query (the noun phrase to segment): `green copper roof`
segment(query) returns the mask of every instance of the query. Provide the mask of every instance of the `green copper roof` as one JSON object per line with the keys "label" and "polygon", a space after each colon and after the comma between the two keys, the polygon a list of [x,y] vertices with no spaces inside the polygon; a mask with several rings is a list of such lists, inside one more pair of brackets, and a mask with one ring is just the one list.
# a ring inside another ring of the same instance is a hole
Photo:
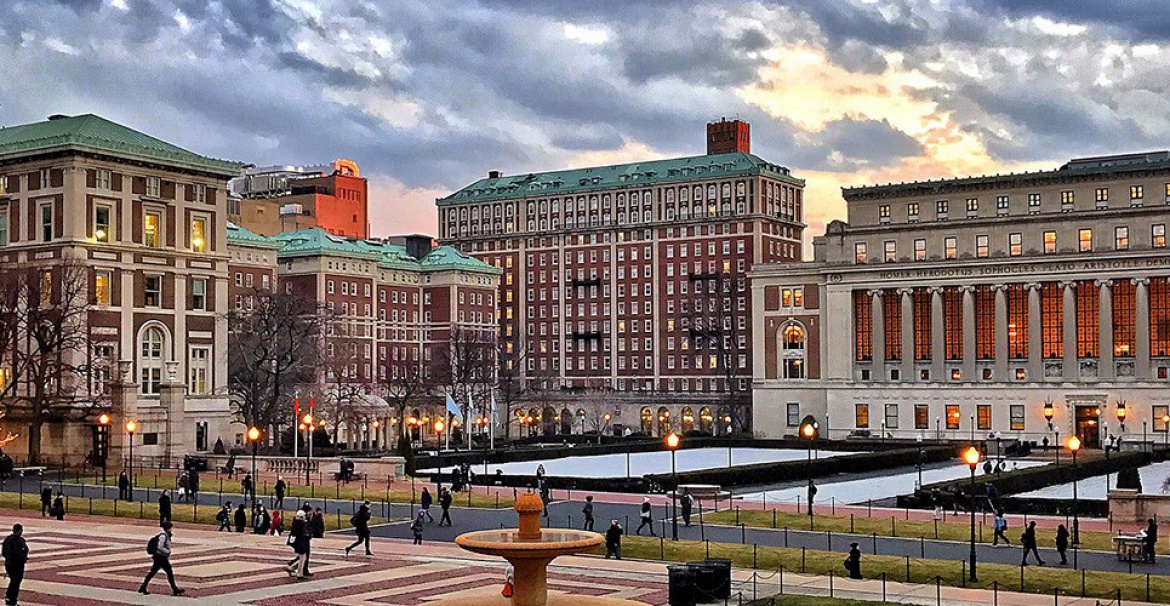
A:
{"label": "green copper roof", "polygon": [[450,246],[440,246],[432,250],[422,261],[421,264],[424,270],[456,268],[475,271],[497,274],[503,273],[501,269],[469,256]]}
{"label": "green copper roof", "polygon": [[92,114],[74,116],[55,116],[45,121],[0,129],[0,159],[61,150],[75,150],[101,153],[193,169],[225,176],[237,176],[243,164],[205,157]]}
{"label": "green copper roof", "polygon": [[228,221],[227,226],[227,240],[230,245],[249,246],[276,249],[280,249],[282,244],[270,238],[263,236]]}
{"label": "green copper roof", "polygon": [[500,269],[468,256],[449,246],[436,247],[420,261],[408,255],[404,246],[371,240],[356,240],[333,235],[320,228],[313,228],[281,233],[271,237],[262,236],[229,222],[228,229],[228,243],[246,246],[262,246],[267,242],[269,247],[279,249],[278,259],[327,255],[355,259],[374,261],[383,269],[401,269],[411,271],[439,271],[455,269],[493,274],[501,274]]}
{"label": "green copper roof", "polygon": [[282,244],[278,257],[315,256],[329,254],[359,259],[378,261],[381,255],[376,251],[372,250],[363,243],[331,234],[320,228],[310,228],[303,230],[284,232],[271,237],[271,239]]}
{"label": "green copper roof", "polygon": [[754,155],[742,152],[695,156],[608,166],[574,169],[481,179],[437,201],[440,206],[473,201],[560,195],[621,187],[642,187],[712,178],[749,175],[766,175],[802,186],[805,181],[792,176],[789,168],[769,163]]}

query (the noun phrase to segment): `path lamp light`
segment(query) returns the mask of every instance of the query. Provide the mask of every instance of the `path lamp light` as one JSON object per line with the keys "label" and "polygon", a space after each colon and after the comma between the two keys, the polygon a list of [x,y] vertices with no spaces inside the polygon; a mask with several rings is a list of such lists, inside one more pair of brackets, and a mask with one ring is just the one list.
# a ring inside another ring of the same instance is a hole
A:
{"label": "path lamp light", "polygon": [[977,582],[976,566],[977,562],[975,536],[975,475],[976,469],[980,461],[980,451],[974,446],[970,446],[963,454],[963,460],[969,466],[971,474],[970,479],[969,507],[970,511],[970,550],[969,557],[970,561],[969,572],[969,581],[973,582]]}
{"label": "path lamp light", "polygon": [[1071,435],[1067,440],[1066,445],[1072,456],[1073,474],[1073,518],[1072,543],[1074,546],[1079,545],[1079,518],[1078,495],[1078,476],[1077,455],[1082,445],[1081,440],[1075,435]]}
{"label": "path lamp light", "polygon": [[302,425],[305,432],[306,445],[305,450],[306,455],[305,476],[305,484],[309,485],[311,482],[310,472],[313,436],[315,428],[312,413],[306,413],[302,419]]}
{"label": "path lamp light", "polygon": [[257,427],[253,426],[247,431],[247,440],[251,443],[252,447],[251,474],[252,480],[252,508],[255,509],[256,501],[256,495],[255,486],[257,482],[256,467],[256,461],[258,442],[261,432]]}
{"label": "path lamp light", "polygon": [[920,433],[915,437],[918,444],[918,459],[917,472],[918,476],[916,489],[921,490],[923,481],[922,476],[924,460],[923,435]]}
{"label": "path lamp light", "polygon": [[1120,427],[1120,433],[1125,433],[1125,422],[1127,415],[1126,401],[1122,400],[1117,402],[1116,414]]}
{"label": "path lamp light", "polygon": [[677,510],[677,503],[679,496],[679,489],[677,480],[676,461],[676,452],[680,444],[680,438],[677,433],[671,432],[665,439],[666,448],[671,452],[671,472],[673,489],[672,508],[672,541],[678,541]]}
{"label": "path lamp light", "polygon": [[98,418],[99,451],[98,454],[102,468],[102,481],[104,485],[107,478],[107,465],[109,445],[109,426],[111,422],[111,418],[109,414],[103,413]]}
{"label": "path lamp light", "polygon": [[814,528],[814,508],[813,506],[815,494],[817,490],[812,477],[812,451],[813,445],[818,433],[818,425],[811,417],[807,417],[800,427],[800,436],[807,441],[808,447],[808,453],[806,466],[808,482],[808,513],[810,520],[810,529]]}
{"label": "path lamp light", "polygon": [[1164,449],[1170,446],[1170,414],[1164,414],[1162,417],[1162,421],[1164,425]]}
{"label": "path lamp light", "polygon": [[128,420],[125,425],[129,440],[129,456],[130,466],[128,479],[129,485],[128,500],[133,502],[134,478],[134,459],[133,454],[134,436],[138,429],[138,424],[133,420]]}

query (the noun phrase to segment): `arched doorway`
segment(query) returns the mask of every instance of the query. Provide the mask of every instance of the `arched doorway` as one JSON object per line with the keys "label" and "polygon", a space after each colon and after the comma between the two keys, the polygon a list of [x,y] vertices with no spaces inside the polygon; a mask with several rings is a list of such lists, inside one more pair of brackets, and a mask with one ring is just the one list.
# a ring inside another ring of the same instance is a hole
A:
{"label": "arched doorway", "polygon": [[711,408],[707,406],[705,406],[700,409],[699,413],[700,431],[706,434],[714,434],[714,417]]}
{"label": "arched doorway", "polygon": [[560,434],[569,435],[573,433],[574,416],[571,410],[567,408],[563,408],[559,416],[560,426]]}
{"label": "arched doorway", "polygon": [[690,407],[684,407],[681,412],[680,417],[680,422],[681,432],[685,434],[693,431],[695,427],[695,417],[693,411]]}
{"label": "arched doorway", "polygon": [[649,407],[643,407],[640,412],[641,429],[641,433],[647,435],[652,435],[653,427],[653,413]]}
{"label": "arched doorway", "polygon": [[665,407],[660,407],[657,412],[658,428],[658,437],[666,437],[671,431],[672,423],[670,411]]}
{"label": "arched doorway", "polygon": [[541,413],[542,429],[542,434],[545,436],[552,436],[556,434],[557,430],[557,415],[555,409],[550,406],[545,406]]}

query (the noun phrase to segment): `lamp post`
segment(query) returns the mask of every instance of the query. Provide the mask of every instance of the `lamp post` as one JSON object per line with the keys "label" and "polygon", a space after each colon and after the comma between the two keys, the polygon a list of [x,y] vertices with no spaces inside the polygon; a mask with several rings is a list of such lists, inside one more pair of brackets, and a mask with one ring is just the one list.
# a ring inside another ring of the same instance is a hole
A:
{"label": "lamp post", "polygon": [[1081,447],[1081,440],[1075,435],[1071,435],[1067,440],[1066,445],[1072,455],[1073,475],[1073,519],[1072,542],[1074,546],[1079,545],[1079,523],[1078,490],[1078,477],[1077,454]]}
{"label": "lamp post", "polygon": [[306,457],[305,474],[305,481],[306,485],[311,484],[310,468],[311,464],[312,445],[312,441],[314,430],[313,417],[311,413],[306,413],[302,419],[302,424],[305,431],[306,441],[305,453]]}
{"label": "lamp post", "polygon": [[258,442],[261,432],[257,427],[253,426],[247,431],[247,438],[252,446],[251,474],[252,480],[252,508],[255,509],[256,501],[256,495],[255,486],[257,482],[256,469],[256,461]]}
{"label": "lamp post", "polygon": [[1117,402],[1116,415],[1119,422],[1120,430],[1122,434],[1125,432],[1125,422],[1127,415],[1126,401],[1122,400]]}
{"label": "lamp post", "polygon": [[810,529],[814,529],[814,497],[816,492],[816,488],[812,476],[812,466],[811,468],[813,443],[817,436],[818,426],[816,422],[809,416],[804,422],[800,428],[800,434],[803,439],[807,440],[808,450],[806,469],[806,473],[808,481],[808,513],[810,520]]}
{"label": "lamp post", "polygon": [[1164,426],[1164,449],[1170,447],[1170,414],[1163,414],[1162,419]]}
{"label": "lamp post", "polygon": [[109,446],[109,425],[111,421],[111,417],[107,413],[103,413],[98,417],[99,447],[100,452],[98,454],[102,468],[102,478],[103,486],[106,482],[107,476],[107,465]]}
{"label": "lamp post", "polygon": [[129,442],[129,459],[130,465],[128,480],[129,481],[128,500],[133,502],[134,478],[134,461],[133,454],[134,436],[138,428],[136,421],[130,420],[126,422],[125,428],[128,434]]}
{"label": "lamp post", "polygon": [[916,490],[921,490],[923,481],[922,477],[924,453],[923,444],[923,436],[920,432],[916,437],[916,441],[919,449],[918,451],[917,480]]}
{"label": "lamp post", "polygon": [[1002,433],[997,431],[994,435],[997,447],[997,459],[995,468],[997,476],[1000,472],[1001,473],[1003,465],[1002,442]]}
{"label": "lamp post", "polygon": [[677,503],[679,496],[676,467],[676,452],[680,444],[680,438],[676,433],[672,432],[666,437],[665,443],[667,448],[671,454],[671,473],[673,489],[672,508],[672,541],[678,541],[677,510]]}
{"label": "lamp post", "polygon": [[970,479],[969,507],[970,513],[970,548],[969,581],[973,582],[977,582],[977,576],[976,571],[977,559],[975,537],[975,475],[976,469],[980,461],[980,451],[974,446],[970,446],[963,454],[963,460],[969,466],[971,474]]}

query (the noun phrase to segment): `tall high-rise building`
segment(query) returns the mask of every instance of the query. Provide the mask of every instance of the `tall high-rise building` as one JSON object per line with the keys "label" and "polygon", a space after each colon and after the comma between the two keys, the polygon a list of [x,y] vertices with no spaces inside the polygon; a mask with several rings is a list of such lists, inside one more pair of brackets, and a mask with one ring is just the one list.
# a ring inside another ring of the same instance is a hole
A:
{"label": "tall high-rise building", "polygon": [[516,406],[509,413],[539,419],[543,433],[562,432],[573,424],[566,416],[585,414],[578,402],[601,393],[616,405],[616,425],[648,433],[664,433],[672,429],[724,432],[748,429],[753,348],[751,298],[746,273],[757,263],[801,260],[803,182],[787,169],[750,154],[750,137],[747,123],[721,121],[708,125],[708,155],[507,176],[496,171],[438,201],[440,240],[502,269],[498,305],[502,351],[501,375],[515,374]]}
{"label": "tall high-rise building", "polygon": [[248,168],[230,182],[229,218],[235,223],[259,234],[271,236],[281,232],[319,227],[332,234],[344,237],[363,239],[369,237],[368,196],[368,181],[361,176],[359,166],[351,160],[340,159],[328,166],[306,167],[285,166],[255,167]]}

